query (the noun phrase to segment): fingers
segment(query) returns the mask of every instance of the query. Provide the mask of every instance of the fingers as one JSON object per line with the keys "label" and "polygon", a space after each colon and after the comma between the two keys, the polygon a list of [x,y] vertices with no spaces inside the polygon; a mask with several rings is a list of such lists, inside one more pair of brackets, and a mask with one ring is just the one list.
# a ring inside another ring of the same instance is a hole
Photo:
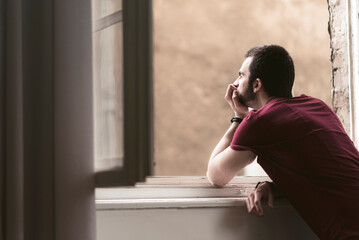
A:
{"label": "fingers", "polygon": [[261,197],[262,199],[261,193],[260,195],[258,191],[256,191],[254,195],[254,205],[256,209],[256,212],[260,215],[258,216],[263,216],[264,214],[263,215],[263,210],[261,204]]}
{"label": "fingers", "polygon": [[233,91],[234,91],[238,88],[233,84],[229,84],[227,88],[226,94],[225,95],[225,99],[227,102],[231,102],[232,101],[232,97]]}
{"label": "fingers", "polygon": [[240,116],[242,118],[246,117],[248,114],[248,107],[244,105],[241,104],[239,100],[239,94],[237,86],[239,86],[234,84],[229,84],[225,95],[225,99],[228,103],[234,112],[236,116]]}
{"label": "fingers", "polygon": [[251,194],[247,197],[246,201],[247,209],[249,213],[252,213],[253,211],[253,206],[252,201],[251,197],[252,199],[252,194]]}
{"label": "fingers", "polygon": [[263,210],[261,206],[261,194],[255,191],[251,193],[246,200],[247,208],[247,209],[249,213],[254,214],[258,216],[263,216]]}
{"label": "fingers", "polygon": [[238,91],[233,91],[232,94],[232,101],[235,108],[239,108],[240,106],[237,104],[239,103],[238,98]]}
{"label": "fingers", "polygon": [[274,202],[273,197],[274,199],[272,191],[269,191],[268,194],[268,202],[267,202],[269,207],[272,208],[274,207]]}
{"label": "fingers", "polygon": [[272,208],[274,207],[274,196],[271,188],[267,183],[258,186],[258,188],[253,191],[253,192],[249,194],[248,198],[246,200],[247,208],[248,212],[254,214],[258,216],[264,216],[263,207],[262,209],[261,201],[262,199],[266,199],[269,207]]}

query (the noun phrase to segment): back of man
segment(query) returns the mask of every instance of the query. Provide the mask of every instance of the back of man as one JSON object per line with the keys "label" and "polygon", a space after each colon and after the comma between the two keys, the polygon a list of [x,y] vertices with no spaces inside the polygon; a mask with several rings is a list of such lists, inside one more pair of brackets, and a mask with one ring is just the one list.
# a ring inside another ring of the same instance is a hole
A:
{"label": "back of man", "polygon": [[[234,114],[230,126],[214,149],[209,160],[207,174],[209,181],[214,185],[223,186],[227,183],[236,175],[238,171],[251,162],[258,156],[258,162],[271,178],[276,186],[282,191],[306,222],[321,239],[359,239],[359,154],[334,112],[320,100],[303,95],[293,98],[292,91],[295,75],[294,64],[290,55],[283,47],[276,45],[262,45],[251,48],[245,55],[245,59],[239,71],[237,79],[233,83],[229,84],[224,98],[232,109]],[[263,210],[261,206],[261,199],[267,198],[269,207],[273,205],[273,196],[269,182],[258,186],[247,198],[248,211],[263,217]],[[255,110],[249,112],[250,107]]]}
{"label": "back of man", "polygon": [[230,146],[232,149],[241,151],[248,150],[258,155],[258,162],[271,178],[277,187],[282,191],[306,222],[321,239],[359,239],[359,153],[346,133],[334,112],[323,101],[303,95],[295,98],[275,98],[261,108],[250,112],[237,129]]}

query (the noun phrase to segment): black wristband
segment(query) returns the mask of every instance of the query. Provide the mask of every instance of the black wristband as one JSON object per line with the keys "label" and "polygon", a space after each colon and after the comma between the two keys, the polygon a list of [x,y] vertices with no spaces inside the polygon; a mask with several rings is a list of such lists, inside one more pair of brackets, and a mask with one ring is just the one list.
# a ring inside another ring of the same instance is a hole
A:
{"label": "black wristband", "polygon": [[263,183],[264,182],[258,182],[255,187],[255,189],[257,189],[259,185]]}
{"label": "black wristband", "polygon": [[240,123],[241,123],[243,119],[238,117],[234,117],[231,119],[231,123],[235,122]]}
{"label": "black wristband", "polygon": [[262,181],[264,182],[258,182],[256,186],[255,187],[256,190],[258,188],[260,184],[264,183],[268,183],[272,191],[274,191],[274,186],[272,182],[266,181]]}

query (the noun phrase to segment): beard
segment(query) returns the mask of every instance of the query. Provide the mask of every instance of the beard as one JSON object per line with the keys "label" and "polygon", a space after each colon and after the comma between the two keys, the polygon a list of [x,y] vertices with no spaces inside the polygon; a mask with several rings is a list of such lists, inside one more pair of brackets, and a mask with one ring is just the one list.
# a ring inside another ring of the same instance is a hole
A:
{"label": "beard", "polygon": [[239,93],[238,97],[238,101],[243,105],[247,107],[252,107],[251,104],[251,103],[255,98],[255,93],[253,92],[253,88],[252,84],[248,84],[248,86],[245,90],[243,94]]}

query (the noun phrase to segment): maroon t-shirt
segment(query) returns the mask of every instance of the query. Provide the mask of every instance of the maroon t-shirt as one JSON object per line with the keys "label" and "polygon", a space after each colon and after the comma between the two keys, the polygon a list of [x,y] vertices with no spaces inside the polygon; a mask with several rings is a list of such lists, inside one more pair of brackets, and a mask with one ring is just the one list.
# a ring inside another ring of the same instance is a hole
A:
{"label": "maroon t-shirt", "polygon": [[250,150],[258,155],[258,162],[277,186],[286,196],[293,206],[317,235],[322,239],[359,239],[359,153],[346,133],[336,114],[322,101],[305,95],[289,99],[274,99],[260,109],[251,111],[236,130],[230,147],[235,150]]}

